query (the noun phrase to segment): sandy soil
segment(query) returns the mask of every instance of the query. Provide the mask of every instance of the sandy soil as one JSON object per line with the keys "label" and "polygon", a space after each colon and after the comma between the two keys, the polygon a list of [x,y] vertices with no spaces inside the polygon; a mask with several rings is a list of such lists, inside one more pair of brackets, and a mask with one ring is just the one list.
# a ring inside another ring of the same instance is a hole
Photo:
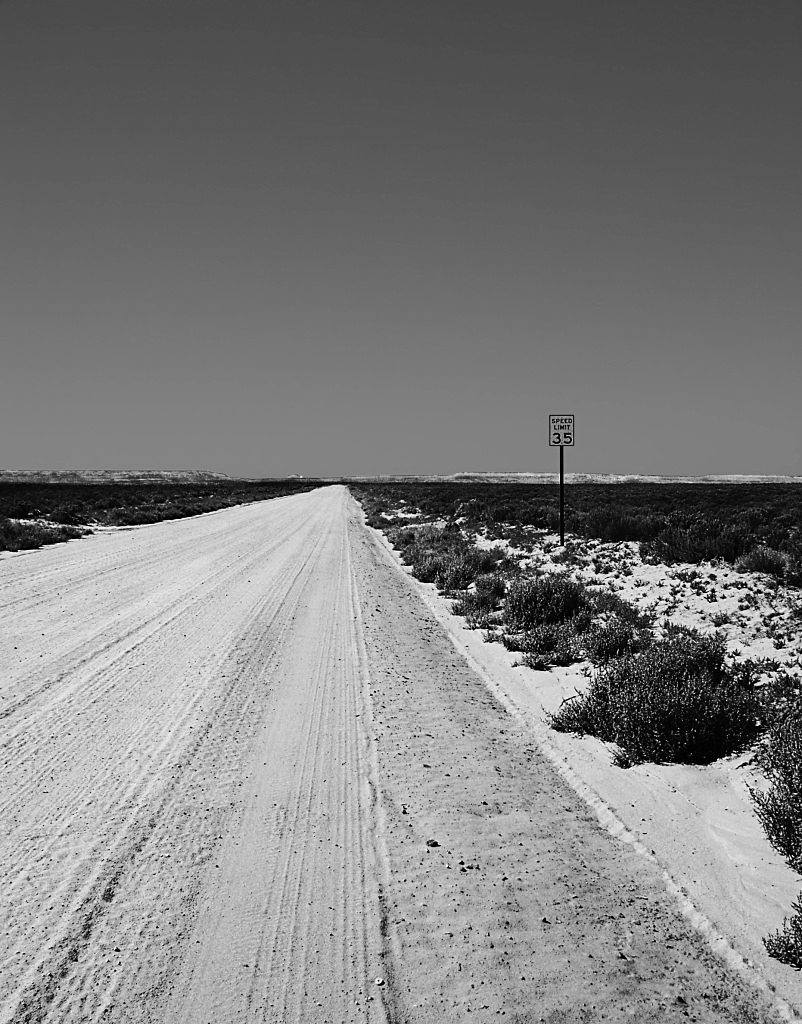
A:
{"label": "sandy soil", "polygon": [[658,868],[611,839],[538,748],[529,729],[494,697],[340,486],[188,520],[102,534],[60,547],[0,557],[0,829],[3,923],[0,935],[0,1022],[54,1022],[405,1021],[538,1021],[640,1020],[757,1021],[772,1019],[768,1003],[728,970],[678,914]]}
{"label": "sandy soil", "polygon": [[3,621],[2,786],[0,868],[5,906],[0,944],[1,1021],[382,1021],[386,1015],[373,979],[382,975],[370,757],[362,716],[367,703],[357,642],[342,489],[334,488],[181,522],[110,534],[1,561]]}
{"label": "sandy soil", "polygon": [[[703,766],[642,764],[625,771],[612,766],[613,747],[590,737],[566,736],[543,727],[544,714],[556,711],[564,699],[588,687],[587,666],[577,665],[538,673],[515,665],[519,657],[494,644],[482,644],[480,633],[464,629],[465,621],[449,614],[450,604],[430,587],[418,584],[422,595],[465,654],[475,657],[558,765],[569,765],[630,831],[658,859],[697,909],[711,921],[737,952],[796,1007],[802,1007],[802,978],[799,972],[767,956],[761,938],[782,926],[802,888],[798,874],[772,849],[755,814],[748,787],[763,788],[766,783],[749,752]],[[659,617],[708,632],[721,631],[735,660],[769,658],[797,677],[802,653],[797,592],[756,573],[741,574],[724,565],[649,565],[642,562],[633,543],[576,542],[577,561],[567,566],[552,562],[561,550],[556,537],[544,536],[532,556],[544,570],[566,571],[590,584],[604,583],[644,611],[651,606]]]}

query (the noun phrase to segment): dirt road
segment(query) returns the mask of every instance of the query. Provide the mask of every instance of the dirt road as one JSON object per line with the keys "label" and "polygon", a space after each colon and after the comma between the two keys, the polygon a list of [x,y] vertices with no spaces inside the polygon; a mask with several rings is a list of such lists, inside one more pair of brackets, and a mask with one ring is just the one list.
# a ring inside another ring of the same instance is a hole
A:
{"label": "dirt road", "polygon": [[195,519],[100,535],[67,546],[0,558],[0,861],[4,926],[0,935],[0,1022],[289,1022],[650,1020],[751,1021],[768,1020],[767,1009],[724,969],[675,913],[655,872],[609,838],[468,667],[369,530],[344,488],[333,487]]}

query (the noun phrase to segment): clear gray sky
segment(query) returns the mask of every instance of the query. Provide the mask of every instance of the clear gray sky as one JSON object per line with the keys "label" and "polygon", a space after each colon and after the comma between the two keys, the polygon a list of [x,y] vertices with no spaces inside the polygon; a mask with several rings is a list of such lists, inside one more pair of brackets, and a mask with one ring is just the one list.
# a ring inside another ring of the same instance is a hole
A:
{"label": "clear gray sky", "polygon": [[802,4],[797,0],[28,0],[2,0],[0,15],[0,468],[203,468],[237,475],[427,473],[554,470],[558,457],[547,446],[548,413],[575,413],[578,445],[565,456],[569,471],[629,473],[802,473],[802,61]]}

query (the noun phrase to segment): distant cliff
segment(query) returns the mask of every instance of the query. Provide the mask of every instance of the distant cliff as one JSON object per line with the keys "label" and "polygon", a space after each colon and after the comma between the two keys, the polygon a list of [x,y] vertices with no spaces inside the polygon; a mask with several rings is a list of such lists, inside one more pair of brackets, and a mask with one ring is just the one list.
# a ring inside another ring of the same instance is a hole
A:
{"label": "distant cliff", "polygon": [[57,471],[35,470],[0,470],[0,481],[32,483],[168,483],[172,482],[201,483],[211,481],[231,479],[227,474],[197,470],[153,471],[99,470],[67,470]]}

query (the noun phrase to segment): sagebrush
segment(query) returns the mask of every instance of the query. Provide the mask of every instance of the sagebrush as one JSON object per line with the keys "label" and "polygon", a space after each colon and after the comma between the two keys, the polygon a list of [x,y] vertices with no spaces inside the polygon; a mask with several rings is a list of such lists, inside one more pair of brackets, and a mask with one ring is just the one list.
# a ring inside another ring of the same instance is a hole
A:
{"label": "sagebrush", "polygon": [[722,637],[701,635],[690,630],[678,630],[639,653],[620,657],[601,667],[593,676],[587,692],[566,701],[556,714],[549,716],[550,725],[558,731],[590,734],[620,747],[619,764],[650,762],[708,763],[744,748],[758,736],[760,707],[754,679],[730,671],[725,663],[726,646]]}
{"label": "sagebrush", "polygon": [[750,790],[756,813],[773,848],[782,855],[794,870],[802,875],[802,704],[798,702],[773,723],[759,744],[755,759],[765,776],[768,786],[766,791]]}
{"label": "sagebrush", "polygon": [[43,525],[39,523],[21,522],[0,518],[0,550],[14,551],[35,549],[46,545],[53,544],[81,537],[92,531],[65,525]]}
{"label": "sagebrush", "polygon": [[589,599],[587,589],[579,582],[561,574],[547,574],[533,579],[516,582],[509,589],[506,598],[504,616],[508,629],[513,632],[525,632],[541,625],[548,625],[566,622],[588,607]]}

